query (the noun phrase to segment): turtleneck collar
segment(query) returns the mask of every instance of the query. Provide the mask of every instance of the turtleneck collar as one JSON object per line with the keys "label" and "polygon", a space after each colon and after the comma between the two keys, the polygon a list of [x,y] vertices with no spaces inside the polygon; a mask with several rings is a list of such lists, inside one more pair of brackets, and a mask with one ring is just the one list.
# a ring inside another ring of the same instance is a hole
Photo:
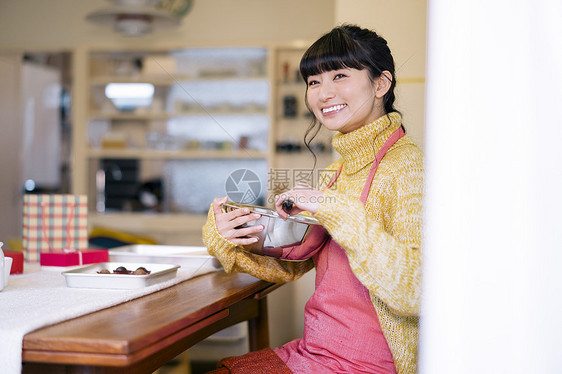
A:
{"label": "turtleneck collar", "polygon": [[348,174],[352,174],[371,164],[374,161],[376,153],[381,148],[388,137],[401,126],[401,115],[396,112],[392,112],[387,115],[382,116],[373,122],[359,128],[347,134],[337,133],[332,140],[333,148],[343,157],[343,165],[342,172]]}

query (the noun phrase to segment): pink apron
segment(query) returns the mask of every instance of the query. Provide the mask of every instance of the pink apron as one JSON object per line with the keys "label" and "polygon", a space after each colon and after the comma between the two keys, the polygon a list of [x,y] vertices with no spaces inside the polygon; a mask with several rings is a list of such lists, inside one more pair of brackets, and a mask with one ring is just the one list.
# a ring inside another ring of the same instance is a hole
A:
{"label": "pink apron", "polygon": [[[396,373],[393,358],[380,326],[376,311],[370,299],[369,291],[363,286],[352,272],[346,253],[335,241],[330,238],[322,227],[318,226],[309,234],[302,246],[287,248],[284,252],[284,259],[305,259],[313,256],[316,266],[315,292],[305,306],[305,321],[303,338],[294,340],[275,350],[277,354],[294,373]],[[361,203],[365,204],[378,165],[390,147],[405,134],[400,127],[388,139],[376,156],[360,198]],[[337,173],[327,188],[331,187],[341,172],[341,166]]]}

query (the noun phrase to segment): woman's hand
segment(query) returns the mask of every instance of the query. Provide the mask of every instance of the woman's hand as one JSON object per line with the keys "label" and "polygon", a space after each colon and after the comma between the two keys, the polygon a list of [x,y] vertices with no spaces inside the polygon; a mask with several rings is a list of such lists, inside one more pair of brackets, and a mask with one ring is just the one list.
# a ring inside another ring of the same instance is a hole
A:
{"label": "woman's hand", "polygon": [[239,227],[249,222],[259,219],[262,215],[250,212],[248,208],[243,208],[235,209],[229,212],[223,212],[221,205],[227,201],[227,197],[222,198],[215,198],[213,202],[213,210],[215,217],[215,223],[218,231],[221,235],[235,244],[240,245],[248,245],[258,241],[258,236],[251,235],[264,230],[263,225],[256,225],[245,227]]}
{"label": "woman's hand", "polygon": [[[303,211],[307,211],[311,213],[316,213],[320,204],[323,199],[323,191],[318,190],[306,185],[299,185],[291,190],[276,196],[275,208],[280,217],[287,219],[289,215],[295,215]],[[288,201],[293,202],[289,210],[287,206],[291,204],[285,204],[285,210],[283,202]]]}

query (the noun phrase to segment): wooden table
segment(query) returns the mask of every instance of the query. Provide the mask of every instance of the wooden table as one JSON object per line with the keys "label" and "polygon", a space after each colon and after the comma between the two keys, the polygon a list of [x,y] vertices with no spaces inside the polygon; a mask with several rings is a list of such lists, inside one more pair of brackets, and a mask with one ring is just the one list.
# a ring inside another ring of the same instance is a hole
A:
{"label": "wooden table", "polygon": [[109,308],[28,333],[23,340],[23,373],[151,373],[193,345],[216,332],[243,321],[249,321],[249,331],[250,351],[269,347],[269,340],[266,295],[280,285],[263,281],[246,274],[227,274],[221,271],[195,278],[146,296]]}

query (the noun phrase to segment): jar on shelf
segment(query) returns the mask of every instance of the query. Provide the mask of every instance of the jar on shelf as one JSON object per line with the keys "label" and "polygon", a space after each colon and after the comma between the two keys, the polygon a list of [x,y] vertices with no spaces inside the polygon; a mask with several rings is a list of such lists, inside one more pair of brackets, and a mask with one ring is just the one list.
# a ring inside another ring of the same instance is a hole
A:
{"label": "jar on shelf", "polygon": [[286,95],[283,99],[283,117],[288,118],[295,118],[297,115],[297,98],[293,95]]}

